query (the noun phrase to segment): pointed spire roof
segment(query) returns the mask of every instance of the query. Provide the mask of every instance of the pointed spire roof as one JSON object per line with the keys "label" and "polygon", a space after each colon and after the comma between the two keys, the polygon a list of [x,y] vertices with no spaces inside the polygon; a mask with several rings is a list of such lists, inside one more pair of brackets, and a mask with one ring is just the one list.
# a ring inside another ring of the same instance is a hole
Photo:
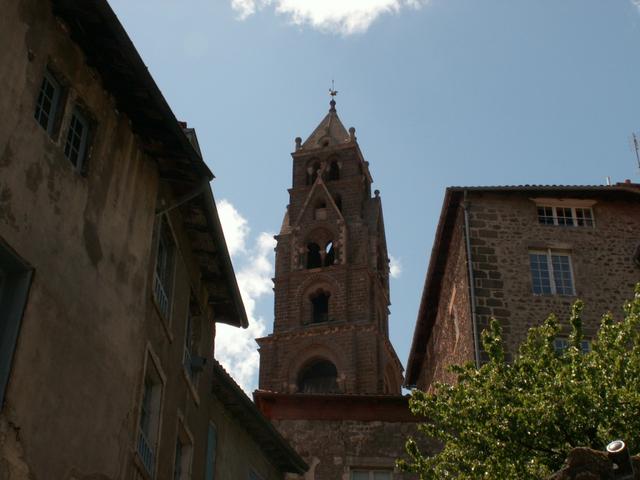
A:
{"label": "pointed spire roof", "polygon": [[302,145],[302,148],[309,150],[339,144],[350,142],[350,135],[339,118],[335,107],[336,103],[333,97],[330,104],[330,109],[328,113],[312,133]]}

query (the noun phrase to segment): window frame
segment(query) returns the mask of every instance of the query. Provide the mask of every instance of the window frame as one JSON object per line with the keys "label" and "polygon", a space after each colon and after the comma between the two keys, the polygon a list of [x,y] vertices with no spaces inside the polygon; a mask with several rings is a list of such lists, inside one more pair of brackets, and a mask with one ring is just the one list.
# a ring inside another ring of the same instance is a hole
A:
{"label": "window frame", "polygon": [[[554,342],[553,346],[557,354],[561,354],[566,351],[569,347],[569,338],[564,336],[559,336],[554,338]],[[583,338],[581,341],[581,353],[585,354],[590,352],[592,350],[591,343],[590,339]]]}
{"label": "window frame", "polygon": [[[534,295],[539,296],[564,296],[568,297],[576,295],[575,277],[572,262],[572,257],[571,252],[549,248],[545,249],[529,249],[528,254],[529,262],[530,278],[532,287],[531,290]],[[536,291],[536,281],[532,261],[532,255],[545,256],[547,272],[549,277],[549,292],[541,291]],[[553,256],[564,257],[568,259],[569,275],[571,291],[568,293],[562,292],[558,292],[557,277],[557,273],[554,267],[553,260]]]}
{"label": "window frame", "polygon": [[[535,200],[537,221],[539,225],[548,226],[552,226],[582,228],[596,228],[596,221],[593,206],[595,202],[591,201],[579,200],[563,202],[546,199]],[[590,219],[583,214],[579,217],[578,212],[589,212]],[[568,223],[560,219],[570,219],[572,223]],[[565,210],[570,212],[570,218],[566,213],[559,210]],[[540,209],[545,209],[544,215],[541,215]],[[550,214],[546,211],[548,209],[550,210]],[[551,220],[545,222],[543,219]]]}
{"label": "window frame", "polygon": [[[83,108],[76,104],[72,110],[71,115],[67,129],[63,150],[64,155],[78,173],[85,174],[87,169],[91,135],[93,129],[91,120],[89,116]],[[75,133],[74,121],[82,127],[80,135],[80,142],[77,149],[73,146],[73,139],[71,138]],[[77,156],[75,161],[71,158],[72,150],[76,150]]]}
{"label": "window frame", "polygon": [[[54,137],[62,109],[64,96],[63,86],[53,73],[49,67],[46,67],[42,76],[42,81],[36,97],[36,101],[33,118],[38,124],[50,137]],[[47,118],[46,127],[42,122],[42,113],[44,110],[42,104],[45,93],[45,83],[48,83],[53,89],[53,94],[50,100],[51,103],[50,110],[46,112]]]}
{"label": "window frame", "polygon": [[[172,480],[190,480],[192,477],[194,444],[194,440],[193,436],[185,424],[182,412],[178,411],[178,417],[176,437],[176,444],[174,450],[174,460],[173,465]],[[180,458],[177,457],[180,453]]]}
{"label": "window frame", "polygon": [[[152,283],[152,297],[157,311],[169,334],[173,313],[174,300],[173,295],[175,288],[175,283],[178,249],[168,215],[164,214],[157,217],[156,229],[155,250]],[[161,248],[161,244],[165,245],[164,249],[167,253],[166,260],[165,271],[163,275],[158,272]],[[167,285],[163,284],[166,280]],[[166,279],[160,278],[166,276]]]}
{"label": "window frame", "polygon": [[15,252],[0,238],[0,280],[0,412],[2,409],[12,369],[14,356],[25,310],[35,270]]}
{"label": "window frame", "polygon": [[[144,366],[140,398],[134,451],[139,465],[151,479],[156,478],[157,468],[159,459],[158,450],[160,443],[164,402],[164,393],[166,385],[166,377],[161,367],[159,359],[152,349],[150,344],[147,344]],[[143,427],[144,406],[147,395],[149,381],[153,382],[152,388],[156,389],[150,393],[155,397],[150,399],[149,413],[152,417],[147,428]]]}

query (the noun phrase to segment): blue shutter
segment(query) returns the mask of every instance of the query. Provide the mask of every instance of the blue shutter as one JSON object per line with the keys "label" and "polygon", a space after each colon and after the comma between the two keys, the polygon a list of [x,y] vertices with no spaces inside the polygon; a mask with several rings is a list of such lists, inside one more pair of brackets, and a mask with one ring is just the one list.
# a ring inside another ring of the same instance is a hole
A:
{"label": "blue shutter", "polygon": [[215,474],[216,455],[217,433],[215,425],[209,423],[207,446],[206,468],[205,475],[205,480],[214,480]]}

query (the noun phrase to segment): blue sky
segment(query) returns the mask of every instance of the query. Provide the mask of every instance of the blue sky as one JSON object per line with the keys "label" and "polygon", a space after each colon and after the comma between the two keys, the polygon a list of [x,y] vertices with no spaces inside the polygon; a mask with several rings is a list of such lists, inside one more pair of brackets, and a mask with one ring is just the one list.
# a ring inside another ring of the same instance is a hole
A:
{"label": "blue sky", "polygon": [[307,137],[328,110],[328,87],[335,78],[339,115],[346,127],[355,126],[362,151],[370,163],[375,185],[382,193],[389,251],[402,267],[392,282],[391,339],[405,364],[444,191],[449,185],[556,184],[603,184],[607,175],[615,181],[640,180],[628,137],[640,128],[640,61],[640,13],[631,0],[195,0],[109,0],[178,118],[196,128],[204,156],[215,174],[214,193],[220,205],[236,269],[253,322],[248,332],[219,330],[217,352],[247,391],[256,387],[257,356],[251,336],[271,330],[273,305],[270,291],[272,234],[278,231],[288,198],[294,137]]}

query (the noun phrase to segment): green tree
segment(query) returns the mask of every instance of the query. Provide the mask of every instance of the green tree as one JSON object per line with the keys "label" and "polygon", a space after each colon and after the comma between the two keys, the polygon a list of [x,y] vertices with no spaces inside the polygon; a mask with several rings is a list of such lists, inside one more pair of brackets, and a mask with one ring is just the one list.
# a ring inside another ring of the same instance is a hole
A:
{"label": "green tree", "polygon": [[580,346],[583,338],[581,315],[583,304],[579,300],[573,305],[570,318],[571,331],[568,349],[558,353],[554,347],[554,340],[559,334],[559,325],[555,316],[549,316],[541,326],[531,329],[512,362],[506,361],[499,323],[494,319],[482,336],[482,342],[490,360],[479,368],[471,364],[451,368],[457,376],[457,385],[438,384],[432,394],[414,390],[410,403],[411,412],[426,419],[419,430],[429,437],[439,439],[444,446],[441,452],[431,457],[422,454],[413,438],[407,441],[408,460],[398,462],[403,470],[420,473],[420,479],[541,479],[559,469],[571,448],[582,446],[601,449],[612,439],[623,438],[632,452],[640,451],[640,284],[637,284],[633,301],[624,306],[625,318],[616,323],[610,314],[604,315],[590,352],[583,353]]}

